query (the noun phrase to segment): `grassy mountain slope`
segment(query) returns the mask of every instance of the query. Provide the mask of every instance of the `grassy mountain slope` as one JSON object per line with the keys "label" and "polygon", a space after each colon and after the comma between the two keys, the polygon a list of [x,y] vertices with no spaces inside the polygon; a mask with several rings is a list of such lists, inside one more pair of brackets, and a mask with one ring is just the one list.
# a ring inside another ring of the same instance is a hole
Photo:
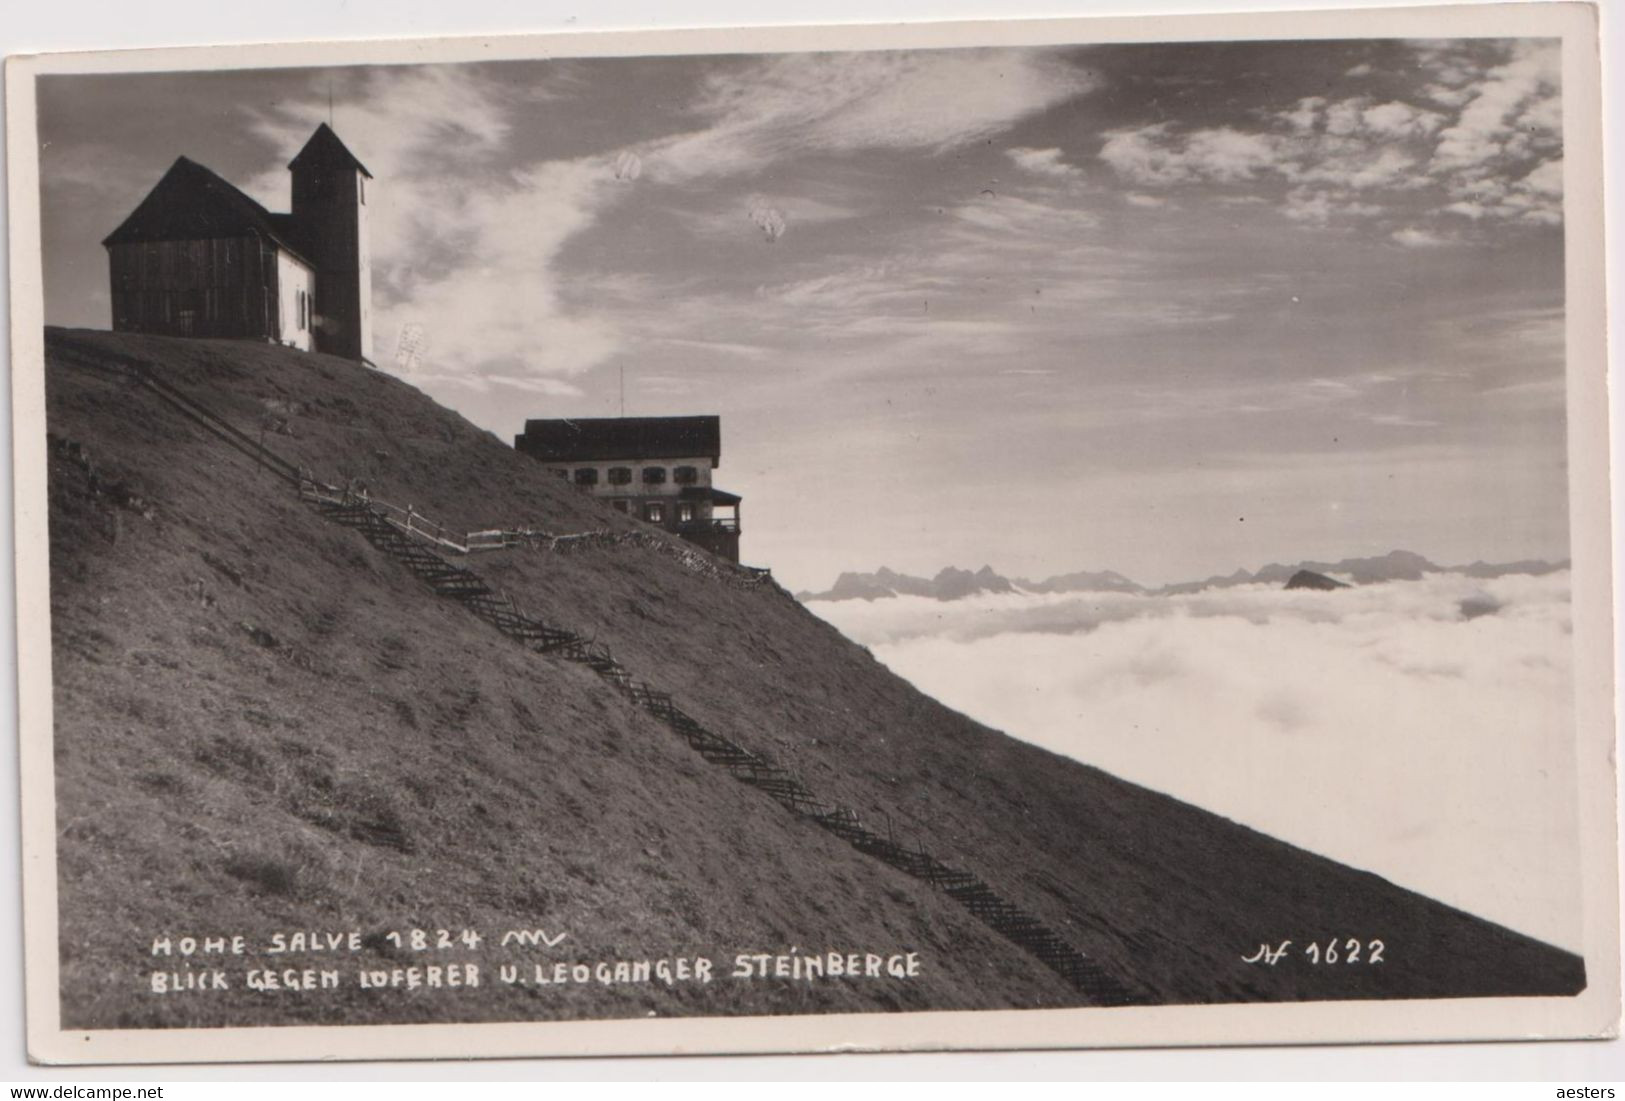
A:
{"label": "grassy mountain slope", "polygon": [[[344,361],[249,344],[53,331],[48,334],[53,627],[64,1023],[71,1027],[331,1021],[550,1019],[585,1016],[1079,1005],[1079,992],[946,897],[860,853],[719,771],[579,666],[532,654],[428,588],[353,532],[323,519],[266,472],[134,384],[83,366],[120,355],[157,366],[171,383],[329,482],[364,481],[375,496],[415,507],[454,529],[639,530],[402,382]],[[1169,1002],[1570,993],[1584,985],[1578,958],[980,726],[924,697],[774,587],[732,588],[650,548],[624,545],[562,555],[522,548],[478,556],[468,564],[541,617],[592,635],[711,729],[790,767],[820,795],[984,878],[1148,1000]],[[143,993],[154,937],[358,928],[371,936],[347,970],[424,962],[375,934],[412,927],[567,931],[557,949],[483,946],[482,964],[791,951],[919,951],[918,979],[554,987],[486,985],[477,990]],[[1262,942],[1384,941],[1382,964],[1242,963]]]}

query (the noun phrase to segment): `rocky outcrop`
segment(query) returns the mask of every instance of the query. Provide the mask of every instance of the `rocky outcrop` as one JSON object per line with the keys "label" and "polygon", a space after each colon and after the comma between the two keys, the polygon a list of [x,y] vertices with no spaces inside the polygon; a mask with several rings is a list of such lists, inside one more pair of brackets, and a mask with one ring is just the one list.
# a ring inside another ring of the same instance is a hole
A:
{"label": "rocky outcrop", "polygon": [[1323,574],[1307,569],[1301,569],[1291,576],[1284,587],[1289,590],[1305,589],[1327,591],[1348,588],[1349,586]]}

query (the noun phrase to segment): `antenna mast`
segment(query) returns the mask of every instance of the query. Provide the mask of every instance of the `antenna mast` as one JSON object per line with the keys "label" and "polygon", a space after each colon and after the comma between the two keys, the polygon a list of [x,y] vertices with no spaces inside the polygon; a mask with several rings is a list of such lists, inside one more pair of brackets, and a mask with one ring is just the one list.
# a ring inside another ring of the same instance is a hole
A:
{"label": "antenna mast", "polygon": [[625,389],[624,364],[619,366],[620,390],[620,417],[625,419]]}

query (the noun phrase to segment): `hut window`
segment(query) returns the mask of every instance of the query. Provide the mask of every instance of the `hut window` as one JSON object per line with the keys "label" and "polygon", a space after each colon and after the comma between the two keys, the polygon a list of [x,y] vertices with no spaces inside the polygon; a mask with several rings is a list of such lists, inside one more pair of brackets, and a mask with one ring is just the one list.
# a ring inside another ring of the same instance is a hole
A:
{"label": "hut window", "polygon": [[665,483],[667,479],[667,473],[665,467],[645,467],[642,473],[642,479],[645,484],[656,485]]}
{"label": "hut window", "polygon": [[574,483],[581,486],[588,486],[597,485],[599,478],[597,468],[577,468],[574,472]]}
{"label": "hut window", "polygon": [[658,503],[650,503],[645,505],[645,517],[649,522],[658,523],[663,522],[664,516],[663,506]]}
{"label": "hut window", "polygon": [[630,484],[632,479],[632,472],[630,468],[624,467],[611,467],[608,471],[608,484],[620,486]]}
{"label": "hut window", "polygon": [[678,508],[678,520],[682,523],[691,523],[694,519],[694,507],[690,504],[681,504]]}
{"label": "hut window", "polygon": [[673,469],[673,481],[679,484],[690,485],[695,483],[698,477],[697,470],[694,466],[679,466]]}

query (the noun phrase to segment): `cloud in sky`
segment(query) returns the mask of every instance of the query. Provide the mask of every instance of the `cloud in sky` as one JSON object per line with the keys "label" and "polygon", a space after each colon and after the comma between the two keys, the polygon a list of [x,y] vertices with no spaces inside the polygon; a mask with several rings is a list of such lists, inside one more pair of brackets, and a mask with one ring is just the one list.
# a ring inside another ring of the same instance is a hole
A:
{"label": "cloud in sky", "polygon": [[[979,139],[1092,86],[1090,74],[1046,51],[965,50],[940,52],[788,55],[717,67],[702,78],[680,112],[701,125],[673,135],[570,158],[514,158],[517,111],[566,96],[579,74],[560,70],[564,91],[537,89],[520,105],[485,73],[450,66],[371,70],[346,78],[338,89],[344,136],[378,178],[369,195],[375,266],[376,348],[384,363],[408,325],[426,336],[414,381],[486,391],[479,378],[558,397],[575,391],[535,380],[578,375],[629,349],[628,333],[601,311],[573,307],[565,300],[560,258],[564,247],[647,187],[753,175],[784,158],[818,151],[913,150],[933,154]],[[683,214],[691,228],[708,233],[754,233],[772,243],[790,228],[851,217],[847,207],[790,189],[748,194],[736,205]],[[326,113],[328,88],[311,86],[304,96],[248,109],[251,132],[274,147],[279,162],[291,157]],[[274,209],[286,205],[286,173],[276,166],[250,182],[247,188]],[[1047,213],[1032,205],[1022,210],[976,212],[997,226]],[[951,92],[954,110],[940,109]]]}
{"label": "cloud in sky", "polygon": [[[1578,946],[1578,870],[1575,861],[1568,576],[1479,581],[1452,574],[1323,594],[1255,586],[1169,598],[1100,594],[980,597],[946,604],[921,598],[808,605],[927,692],[988,724],[1565,947]],[[1465,599],[1499,608],[1493,615],[1463,616]]]}
{"label": "cloud in sky", "polygon": [[1018,120],[1088,90],[1094,83],[1090,74],[1047,50],[972,50],[786,55],[759,60],[710,74],[689,110],[703,124],[687,133],[649,143],[642,153],[646,172],[671,182],[756,172],[791,154],[811,151],[850,152],[868,149],[904,149],[940,152],[999,133]]}
{"label": "cloud in sky", "polygon": [[1076,179],[1084,175],[1081,169],[1065,162],[1063,150],[1056,148],[1037,149],[1025,147],[1012,147],[1005,150],[1006,155],[1020,168],[1036,175],[1062,180]]}
{"label": "cloud in sky", "polygon": [[1428,248],[1442,246],[1449,243],[1449,238],[1434,232],[1414,227],[1406,227],[1395,231],[1391,235],[1392,239],[1403,246],[1410,248]]}
{"label": "cloud in sky", "polygon": [[1109,132],[1099,155],[1123,177],[1141,186],[1187,183],[1202,180],[1225,183],[1247,181],[1274,167],[1282,155],[1278,141],[1270,134],[1245,132],[1232,127],[1209,128],[1176,135],[1171,123],[1163,123]]}
{"label": "cloud in sky", "polygon": [[1467,87],[1468,94],[1454,123],[1440,133],[1433,160],[1436,169],[1457,170],[1469,177],[1486,176],[1509,160],[1518,161],[1536,154],[1540,146],[1555,143],[1561,123],[1559,89],[1561,70],[1560,48],[1554,43],[1521,43],[1514,46],[1506,63],[1490,69],[1483,79]]}
{"label": "cloud in sky", "polygon": [[[490,82],[466,69],[450,66],[366,70],[342,88],[343,138],[376,176],[367,196],[375,274],[375,354],[387,364],[404,328],[411,325],[427,337],[418,383],[456,381],[483,393],[482,379],[552,394],[574,391],[540,383],[547,376],[575,375],[607,359],[620,345],[613,328],[598,318],[562,307],[555,264],[560,248],[617,197],[614,158],[607,156],[515,164],[510,153],[513,105],[502,100]],[[249,110],[253,132],[273,145],[282,163],[298,150],[327,112],[325,89],[312,88],[305,97]],[[248,189],[274,209],[286,208],[287,175],[279,166],[253,181]]]}
{"label": "cloud in sky", "polygon": [[1318,189],[1310,187],[1296,187],[1286,194],[1280,211],[1287,218],[1297,222],[1325,226],[1336,216],[1368,216],[1382,213],[1383,208],[1376,204],[1359,201],[1350,190]]}
{"label": "cloud in sky", "polygon": [[1061,233],[1063,242],[1066,234],[1092,228],[1098,224],[1098,217],[1090,210],[1007,194],[997,194],[982,197],[954,208],[951,213],[956,219],[983,229],[1009,235],[1042,236]]}
{"label": "cloud in sky", "polygon": [[857,217],[862,212],[839,203],[798,194],[754,191],[737,201],[724,201],[717,197],[705,196],[697,209],[685,205],[674,207],[674,216],[695,237],[701,239],[767,237],[762,221],[769,212],[776,213],[781,226],[770,238],[774,241],[790,229],[836,222]]}

